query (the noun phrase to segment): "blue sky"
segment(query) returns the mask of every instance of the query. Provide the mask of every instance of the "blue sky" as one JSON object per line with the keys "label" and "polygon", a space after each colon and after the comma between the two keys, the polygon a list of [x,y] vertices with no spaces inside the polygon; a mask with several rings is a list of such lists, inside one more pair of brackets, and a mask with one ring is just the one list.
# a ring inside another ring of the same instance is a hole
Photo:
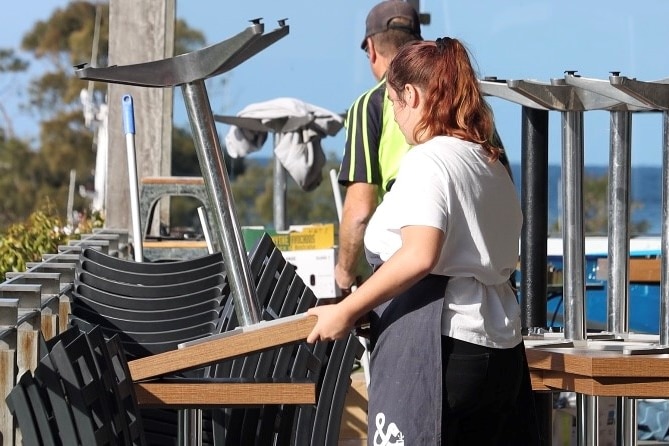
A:
{"label": "blue sky", "polygon": [[[423,28],[423,37],[431,39],[448,34],[464,41],[474,55],[480,75],[509,79],[532,79],[545,82],[562,77],[565,70],[576,70],[585,78],[608,79],[609,71],[620,71],[622,75],[649,81],[669,78],[669,59],[666,55],[669,30],[665,22],[669,14],[669,0],[642,0],[633,4],[622,0],[507,0],[421,0],[421,11],[431,13],[431,24]],[[247,0],[241,1],[177,0],[177,15],[205,34],[209,44],[223,40],[243,30],[250,19],[262,17],[267,30],[274,28],[279,19],[287,18],[291,29],[289,35],[225,75],[225,85],[217,78],[206,81],[214,113],[235,114],[248,104],[281,97],[293,97],[336,112],[343,112],[357,96],[374,83],[365,54],[359,49],[366,13],[377,0],[340,0],[334,1],[300,0]],[[47,19],[55,8],[67,4],[64,0],[45,0],[38,2],[14,2],[11,13],[0,19],[0,47],[18,47],[21,37],[35,21]],[[662,121],[659,112],[633,117],[632,165],[661,165]],[[609,113],[605,111],[585,112],[585,162],[589,165],[608,164],[609,130]],[[497,124],[512,162],[520,162],[520,106],[497,98],[491,98]],[[0,100],[10,111],[18,134],[36,134],[37,117],[26,114],[16,104],[25,99],[25,81],[20,79],[0,81]],[[549,159],[552,164],[560,164],[560,113],[551,111]],[[343,132],[322,141],[326,151],[340,153],[344,145]],[[187,121],[178,92],[175,104],[175,121],[180,125]],[[219,131],[223,137],[227,129],[221,125]],[[260,153],[269,156],[269,145]]]}

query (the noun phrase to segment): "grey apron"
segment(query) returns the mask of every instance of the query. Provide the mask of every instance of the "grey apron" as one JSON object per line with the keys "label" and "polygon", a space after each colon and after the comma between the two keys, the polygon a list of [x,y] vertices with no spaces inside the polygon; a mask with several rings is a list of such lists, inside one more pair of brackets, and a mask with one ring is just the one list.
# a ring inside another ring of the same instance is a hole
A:
{"label": "grey apron", "polygon": [[409,446],[441,444],[442,382],[441,337],[441,318],[448,276],[428,275],[410,289],[375,309],[370,316],[371,342],[370,378],[368,416],[368,444],[376,446],[405,445]]}

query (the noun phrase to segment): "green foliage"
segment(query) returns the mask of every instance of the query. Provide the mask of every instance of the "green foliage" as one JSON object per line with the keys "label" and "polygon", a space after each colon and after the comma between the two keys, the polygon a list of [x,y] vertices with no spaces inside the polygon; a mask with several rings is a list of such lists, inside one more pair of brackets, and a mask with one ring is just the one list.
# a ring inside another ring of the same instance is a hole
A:
{"label": "green foliage", "polygon": [[37,167],[38,161],[38,155],[31,150],[25,142],[14,138],[0,138],[0,189],[4,192],[0,201],[0,228],[5,228],[13,222],[21,221],[27,218],[34,208],[34,202],[32,197],[36,197],[38,193],[40,180],[38,179],[40,172]]}
{"label": "green foliage", "polygon": [[[172,133],[172,166],[171,171],[173,176],[194,176],[201,177],[202,175],[192,135],[188,129],[175,126]],[[196,209],[204,204],[192,197],[173,196],[170,200],[170,235],[175,235],[178,228],[193,228],[199,232],[199,220]],[[224,149],[224,159],[228,175],[231,181],[245,172],[246,166],[244,158],[232,159]]]}
{"label": "green foliage", "polygon": [[[588,235],[606,235],[608,231],[608,176],[585,176],[583,182],[584,233]],[[648,230],[650,226],[649,221],[643,220],[644,221],[630,223],[630,235],[644,235]],[[561,233],[561,221],[556,220],[551,227],[551,232],[556,233]],[[640,203],[632,202],[630,211],[639,207]]]}
{"label": "green foliage", "polygon": [[24,71],[29,67],[29,63],[16,55],[13,49],[0,48],[0,73],[9,72],[19,72]]}
{"label": "green foliage", "polygon": [[9,227],[0,239],[0,278],[4,281],[5,273],[9,271],[25,271],[26,262],[41,260],[43,254],[57,252],[58,245],[66,243],[68,236],[64,230],[60,220],[50,207],[46,206],[30,215],[26,222],[14,224]]}
{"label": "green foliage", "polygon": [[80,234],[91,233],[94,228],[102,228],[104,224],[100,214],[96,212],[89,217],[83,214],[75,228],[65,228],[51,204],[47,202],[36,211],[29,216],[25,222],[10,225],[4,233],[0,234],[0,281],[4,281],[6,272],[12,271],[19,272],[26,271],[26,262],[40,261],[45,253],[58,253],[58,246],[67,244],[70,239],[78,239]]}
{"label": "green foliage", "polygon": [[[232,159],[226,155],[226,165],[231,186],[238,223],[242,226],[257,226],[274,227],[274,200],[273,196],[274,160],[244,159]],[[304,192],[287,174],[286,210],[287,224],[306,224],[336,222],[337,218],[333,194],[328,175],[329,169],[338,168],[338,161],[329,161],[323,169],[323,181],[314,191]],[[170,222],[169,235],[175,237],[187,231],[201,232],[197,210],[203,204],[193,197],[173,196],[170,200]],[[192,147],[193,153],[176,149],[180,140],[184,139],[184,145],[192,145],[184,134],[176,135],[173,158],[173,175],[194,176],[201,176],[197,158]],[[330,159],[336,160],[335,155],[330,155]]]}
{"label": "green foliage", "polygon": [[[0,48],[0,75],[6,75],[7,81],[0,84],[0,95],[6,92],[15,91],[16,87],[11,78],[13,73],[19,73],[27,70],[29,65],[27,61],[15,55],[15,51],[11,49]],[[3,104],[2,97],[0,97],[0,123],[3,127],[0,127],[0,139],[7,137],[12,138],[14,134],[12,121],[12,117]]]}
{"label": "green foliage", "polygon": [[[30,52],[36,59],[46,59],[51,65],[52,69],[33,81],[29,90],[30,104],[48,116],[55,116],[68,106],[79,105],[79,94],[85,84],[75,76],[72,66],[84,62],[92,62],[100,66],[105,66],[108,50],[108,35],[109,25],[107,4],[98,5],[88,2],[74,1],[69,3],[63,8],[56,9],[48,20],[37,22],[29,32],[24,35],[21,45],[23,50]],[[97,50],[98,60],[92,61],[94,34],[96,15],[99,15],[100,37]],[[104,95],[107,86],[101,83],[95,88]]]}
{"label": "green foliage", "polygon": [[[274,176],[274,164],[273,159],[264,165],[247,159],[248,166],[245,173],[232,182],[231,186],[240,225],[257,225],[272,227],[274,220],[273,180]],[[288,224],[305,224],[337,222],[337,216],[333,194],[328,175],[329,169],[338,168],[338,161],[329,161],[323,169],[323,181],[315,190],[308,192],[303,191],[287,174],[287,186],[285,212]],[[336,160],[334,156],[330,155],[329,160]]]}
{"label": "green foliage", "polygon": [[[268,161],[255,159],[232,159],[225,157],[238,221],[241,226],[257,226],[274,227],[274,200],[273,196],[274,164],[273,158]],[[337,218],[333,194],[328,175],[329,169],[338,168],[338,161],[329,161],[323,169],[323,181],[314,191],[304,192],[287,174],[286,217],[288,224],[306,224],[336,222]],[[170,198],[170,235],[175,236],[189,228],[196,232],[200,231],[197,208],[203,204],[191,197],[182,197],[176,196]],[[196,156],[185,156],[181,155],[178,169],[173,155],[173,174],[190,175],[200,175],[199,165]],[[331,160],[336,158],[331,154]]]}
{"label": "green foliage", "polygon": [[205,39],[204,34],[200,31],[189,27],[189,25],[182,18],[175,21],[175,46],[174,51],[175,55],[183,54],[201,48],[205,43]]}

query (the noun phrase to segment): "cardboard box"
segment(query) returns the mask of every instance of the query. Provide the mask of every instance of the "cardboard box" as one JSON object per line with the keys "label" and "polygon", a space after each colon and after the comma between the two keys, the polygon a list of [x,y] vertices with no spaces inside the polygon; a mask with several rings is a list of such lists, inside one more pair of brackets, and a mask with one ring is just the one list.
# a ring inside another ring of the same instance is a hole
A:
{"label": "cardboard box", "polygon": [[251,250],[264,233],[267,233],[272,239],[277,248],[283,252],[288,251],[315,250],[333,248],[335,244],[334,229],[334,224],[318,224],[316,225],[291,225],[287,231],[276,231],[272,229],[260,227],[241,227],[242,235],[247,252]]}
{"label": "cardboard box", "polygon": [[[577,446],[577,432],[576,407],[569,407],[567,408],[553,410],[553,419],[552,446]],[[616,446],[616,397],[598,397],[598,446]]]}
{"label": "cardboard box", "polygon": [[328,249],[300,250],[283,252],[284,257],[287,261],[295,266],[297,274],[314,293],[317,298],[331,298],[340,296],[341,292],[335,283],[334,272],[336,261],[336,248],[330,248]]}
{"label": "cardboard box", "polygon": [[552,446],[575,446],[577,443],[577,429],[575,409],[565,408],[563,409],[557,409],[553,410],[552,425]]}

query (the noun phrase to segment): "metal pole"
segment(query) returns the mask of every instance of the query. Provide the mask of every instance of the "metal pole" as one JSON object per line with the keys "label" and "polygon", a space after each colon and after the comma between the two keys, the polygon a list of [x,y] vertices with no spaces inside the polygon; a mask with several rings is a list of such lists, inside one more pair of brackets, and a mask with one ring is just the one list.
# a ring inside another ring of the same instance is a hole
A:
{"label": "metal pole", "polygon": [[[537,328],[545,328],[547,324],[546,279],[547,262],[548,192],[548,134],[549,111],[523,106],[521,112],[521,202],[524,218],[523,229],[521,235],[521,273],[520,294],[523,299],[521,309],[522,326],[530,333]],[[552,425],[553,397],[551,392],[533,392],[538,428],[543,444],[549,446],[552,435]]]}
{"label": "metal pole", "polygon": [[585,404],[585,414],[587,421],[587,427],[584,438],[588,439],[584,442],[581,442],[579,437],[578,445],[598,445],[598,396],[583,395],[583,400]]}
{"label": "metal pole", "polygon": [[[563,213],[563,267],[565,272],[563,289],[565,338],[582,344],[586,344],[585,313],[585,271],[583,209],[583,178],[584,158],[583,135],[583,111],[564,111],[562,115],[562,191]],[[588,400],[584,394],[576,394],[578,431],[577,436],[577,446],[584,446],[597,443],[588,443],[588,433],[594,434],[596,423],[592,425],[592,417],[588,416]]]}
{"label": "metal pole", "polygon": [[[282,231],[287,229],[286,204],[286,170],[280,161],[278,157],[274,156],[274,172],[273,195],[274,212],[273,214],[275,230]],[[274,147],[276,147],[277,139],[276,133],[273,133]]]}
{"label": "metal pole", "polygon": [[585,341],[586,337],[585,328],[584,299],[585,291],[583,203],[583,169],[584,159],[583,136],[583,111],[564,111],[562,115],[562,161],[563,247],[564,271],[569,273],[564,275],[564,285],[563,289],[564,303],[564,318],[565,338],[574,341]]}
{"label": "metal pole", "polygon": [[213,211],[215,235],[219,246],[221,247],[237,316],[242,327],[260,322],[260,311],[257,297],[251,276],[249,263],[234,207],[234,202],[222,152],[204,81],[199,80],[181,85],[201,169]]}
{"label": "metal pole", "polygon": [[132,96],[127,94],[122,97],[123,118],[124,132],[126,136],[126,146],[130,197],[134,246],[133,247],[135,261],[139,262],[143,262],[143,238],[144,234],[141,231],[141,218],[139,210],[139,196],[138,179],[136,159],[135,136],[134,109]]}
{"label": "metal pole", "polygon": [[74,230],[74,220],[73,216],[74,198],[74,191],[76,184],[76,169],[71,169],[69,176],[69,182],[68,197],[66,211],[66,219],[67,225],[70,229]]}
{"label": "metal pole", "polygon": [[662,151],[663,155],[662,170],[662,209],[661,244],[661,297],[660,320],[660,346],[669,346],[669,265],[668,261],[669,253],[669,111],[665,110],[662,114],[663,118],[663,146]]}
{"label": "metal pole", "polygon": [[637,444],[637,423],[636,400],[632,398],[622,397],[617,399],[616,404],[616,408],[619,414],[617,417],[619,421],[617,424],[616,429],[617,444],[627,446],[632,446]]}
{"label": "metal pole", "polygon": [[669,90],[667,80],[654,83],[638,81],[632,78],[620,76],[616,73],[608,79],[615,88],[620,89],[645,105],[654,109],[662,110],[663,123],[662,168],[662,208],[661,241],[660,311],[659,334],[659,344],[663,347],[669,347],[669,266],[667,257],[669,256],[669,109]]}
{"label": "metal pole", "polygon": [[[628,277],[630,205],[631,147],[631,111],[611,111],[610,116],[610,143],[608,199],[608,230],[607,315],[607,330],[618,336],[627,336],[629,329],[629,296]],[[618,422],[616,426],[616,436],[619,440],[619,444],[630,445],[630,431],[635,432],[635,400],[624,397],[618,397],[616,403],[618,414]]]}
{"label": "metal pole", "polygon": [[522,279],[520,286],[523,306],[521,307],[523,328],[527,328],[530,334],[534,328],[545,328],[547,315],[546,288],[548,213],[548,185],[546,179],[548,175],[548,112],[523,106],[521,128],[522,135],[521,144],[522,167],[521,180],[521,203],[524,217],[523,230],[521,234],[521,257]]}
{"label": "metal pole", "polygon": [[206,242],[207,248],[209,254],[213,254],[215,252],[211,238],[211,235],[209,230],[208,221],[207,217],[206,210],[203,206],[199,206],[197,210],[203,233]]}
{"label": "metal pole", "polygon": [[576,446],[589,446],[587,442],[587,406],[586,395],[578,393],[576,393],[576,418],[577,422],[576,424],[577,428],[576,433]]}
{"label": "metal pole", "polygon": [[631,161],[631,111],[611,111],[610,116],[610,142],[608,200],[609,205],[608,212],[608,257],[607,330],[617,335],[627,335],[629,328],[628,315],[629,311],[628,263],[629,253],[630,189]]}

